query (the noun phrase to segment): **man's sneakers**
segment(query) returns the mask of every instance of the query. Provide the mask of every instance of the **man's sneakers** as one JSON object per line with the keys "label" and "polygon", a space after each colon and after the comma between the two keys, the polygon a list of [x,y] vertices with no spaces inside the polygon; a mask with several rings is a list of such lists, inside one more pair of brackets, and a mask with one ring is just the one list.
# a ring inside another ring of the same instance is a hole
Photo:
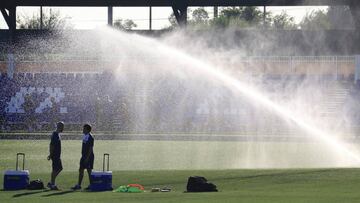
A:
{"label": "man's sneakers", "polygon": [[81,186],[77,184],[74,186],[70,188],[73,190],[80,190],[81,188]]}
{"label": "man's sneakers", "polygon": [[47,187],[51,190],[59,190],[59,189],[56,185],[52,184],[49,182],[47,185]]}

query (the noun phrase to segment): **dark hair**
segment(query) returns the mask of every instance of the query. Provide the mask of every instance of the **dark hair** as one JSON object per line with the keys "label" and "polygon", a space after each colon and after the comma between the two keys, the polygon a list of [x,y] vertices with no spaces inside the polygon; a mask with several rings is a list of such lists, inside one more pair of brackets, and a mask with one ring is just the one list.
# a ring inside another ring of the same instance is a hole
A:
{"label": "dark hair", "polygon": [[85,124],[83,127],[89,131],[90,133],[92,128],[90,124]]}
{"label": "dark hair", "polygon": [[58,122],[57,122],[56,126],[57,128],[62,127],[64,127],[64,122],[60,121]]}

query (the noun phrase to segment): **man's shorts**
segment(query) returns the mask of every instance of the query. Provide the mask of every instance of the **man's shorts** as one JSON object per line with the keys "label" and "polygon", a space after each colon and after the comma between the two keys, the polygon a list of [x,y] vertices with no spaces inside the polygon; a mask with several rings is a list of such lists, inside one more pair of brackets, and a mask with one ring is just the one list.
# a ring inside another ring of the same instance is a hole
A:
{"label": "man's shorts", "polygon": [[90,157],[89,156],[88,162],[85,162],[85,157],[81,157],[80,162],[80,169],[93,169],[94,161],[94,156]]}
{"label": "man's shorts", "polygon": [[62,163],[60,158],[53,158],[52,161],[52,170],[54,171],[58,171],[63,169]]}

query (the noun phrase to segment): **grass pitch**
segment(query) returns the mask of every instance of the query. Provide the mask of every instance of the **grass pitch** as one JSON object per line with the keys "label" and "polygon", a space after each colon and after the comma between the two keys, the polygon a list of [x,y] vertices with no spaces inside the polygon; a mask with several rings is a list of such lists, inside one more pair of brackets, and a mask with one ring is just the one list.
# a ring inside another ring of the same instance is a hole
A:
{"label": "grass pitch", "polygon": [[[57,183],[63,191],[50,191],[46,190],[32,191],[25,190],[17,191],[0,191],[0,202],[116,202],[226,202],[327,202],[360,202],[360,169],[296,169],[262,170],[223,170],[222,165],[229,166],[231,159],[221,160],[221,156],[229,155],[226,150],[218,157],[220,161],[205,165],[210,169],[219,164],[218,170],[199,170],[197,161],[202,159],[184,159],[190,154],[195,152],[182,151],[194,143],[150,142],[99,141],[95,143],[96,160],[95,169],[102,169],[101,154],[107,152],[112,152],[110,165],[113,172],[113,188],[126,184],[135,183],[143,184],[148,192],[153,187],[162,187],[167,186],[173,188],[172,192],[166,193],[155,193],[147,192],[139,194],[130,194],[107,192],[92,192],[78,191],[74,192],[68,189],[76,183],[78,162],[80,157],[80,141],[63,141],[63,160],[64,170],[57,179]],[[40,178],[46,184],[49,179],[51,164],[46,159],[48,147],[48,141],[12,141],[0,140],[0,171],[15,168],[15,152],[23,152],[27,153],[26,168],[30,170],[30,179]],[[184,193],[188,176],[201,175],[218,186],[219,192],[215,193]],[[213,160],[205,157],[208,151],[196,150],[206,161]],[[85,175],[83,186],[87,186],[88,181]],[[183,170],[175,170],[170,167],[179,168]],[[3,181],[1,177],[0,182],[2,189]],[[231,144],[227,144],[228,148],[232,148]],[[168,170],[159,170],[164,167]]]}

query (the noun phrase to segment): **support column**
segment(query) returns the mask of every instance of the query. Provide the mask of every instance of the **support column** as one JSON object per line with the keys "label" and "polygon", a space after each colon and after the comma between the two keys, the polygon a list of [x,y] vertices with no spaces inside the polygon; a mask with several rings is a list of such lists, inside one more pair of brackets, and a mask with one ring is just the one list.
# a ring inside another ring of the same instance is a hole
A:
{"label": "support column", "polygon": [[113,26],[113,8],[114,7],[110,6],[108,8],[108,26]]}
{"label": "support column", "polygon": [[16,32],[16,7],[12,7],[8,8],[0,8],[0,10],[8,26],[9,30],[9,41],[12,42],[14,40]]}
{"label": "support column", "polygon": [[44,29],[43,28],[43,10],[41,5],[40,7],[40,30]]}
{"label": "support column", "polygon": [[152,30],[152,8],[150,5],[149,10],[149,30]]}
{"label": "support column", "polygon": [[263,11],[263,26],[265,30],[266,27],[266,6],[264,6]]}
{"label": "support column", "polygon": [[7,72],[7,77],[12,79],[15,72],[15,62],[14,55],[13,53],[9,53],[8,56]]}
{"label": "support column", "polygon": [[187,8],[188,6],[183,4],[181,5],[176,5],[172,6],[173,11],[177,21],[180,27],[185,27],[187,23]]}
{"label": "support column", "polygon": [[360,18],[360,1],[356,0],[351,0],[349,5],[354,22],[355,26],[355,34],[354,38],[355,42],[353,43],[355,47],[354,48],[354,52],[356,52],[356,54],[360,54]]}
{"label": "support column", "polygon": [[356,55],[355,58],[355,72],[354,83],[359,84],[360,84],[360,55]]}
{"label": "support column", "polygon": [[218,7],[216,6],[214,6],[214,18],[217,18],[218,16]]}

